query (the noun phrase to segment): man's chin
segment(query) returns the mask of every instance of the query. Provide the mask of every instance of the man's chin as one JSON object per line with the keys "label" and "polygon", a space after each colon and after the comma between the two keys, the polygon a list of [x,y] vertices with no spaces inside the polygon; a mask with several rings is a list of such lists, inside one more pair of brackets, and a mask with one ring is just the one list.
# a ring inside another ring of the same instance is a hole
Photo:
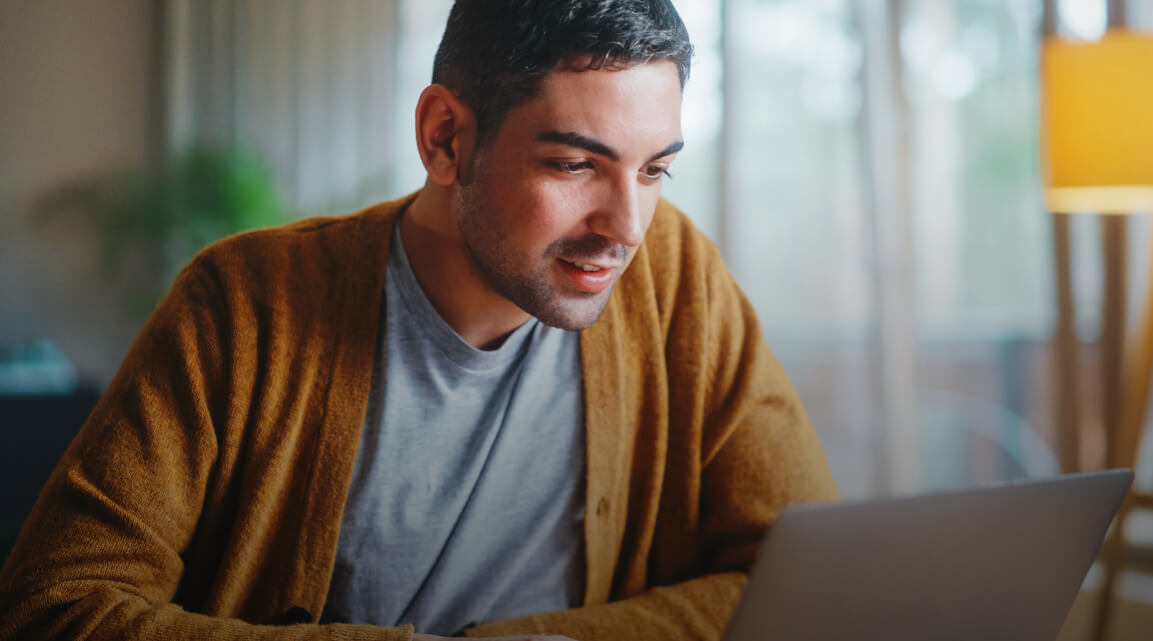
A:
{"label": "man's chin", "polygon": [[589,328],[599,319],[607,305],[612,288],[591,296],[564,300],[551,300],[546,304],[534,310],[524,310],[546,325],[560,329],[572,331],[579,331]]}

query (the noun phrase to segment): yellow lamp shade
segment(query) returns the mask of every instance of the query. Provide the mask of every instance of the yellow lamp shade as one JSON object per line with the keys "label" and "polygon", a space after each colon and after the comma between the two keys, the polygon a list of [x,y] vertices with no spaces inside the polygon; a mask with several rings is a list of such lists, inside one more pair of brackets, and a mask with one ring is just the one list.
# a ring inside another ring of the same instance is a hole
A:
{"label": "yellow lamp shade", "polygon": [[1045,200],[1047,208],[1054,212],[1132,213],[1153,211],[1153,34],[1114,28],[1096,42],[1074,41],[1051,37],[1043,41],[1041,66],[1042,84],[1042,130]]}

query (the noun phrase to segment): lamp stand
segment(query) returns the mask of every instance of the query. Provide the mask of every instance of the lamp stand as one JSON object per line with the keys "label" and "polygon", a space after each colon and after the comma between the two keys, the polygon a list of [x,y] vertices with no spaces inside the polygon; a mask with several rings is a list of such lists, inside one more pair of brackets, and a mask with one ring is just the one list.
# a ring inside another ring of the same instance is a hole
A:
{"label": "lamp stand", "polygon": [[[1153,258],[1147,264],[1146,292],[1142,302],[1141,317],[1130,339],[1133,349],[1120,353],[1119,362],[1111,362],[1118,376],[1116,424],[1106,423],[1107,433],[1106,465],[1110,468],[1132,468],[1135,464],[1143,421],[1147,408],[1150,382],[1153,377]],[[1105,544],[1103,558],[1104,574],[1095,621],[1095,639],[1103,641],[1107,638],[1117,575],[1124,559],[1124,527],[1127,516],[1136,506],[1153,510],[1153,494],[1138,492],[1131,489],[1124,500]],[[1124,287],[1123,274],[1118,282]],[[1110,242],[1106,231],[1106,244]],[[1120,264],[1124,268],[1123,255]],[[1125,301],[1123,292],[1120,301]],[[1107,265],[1110,257],[1106,254]]]}
{"label": "lamp stand", "polygon": [[1062,472],[1073,473],[1080,470],[1080,405],[1078,391],[1079,356],[1075,325],[1075,311],[1071,273],[1071,240],[1069,215],[1056,213],[1052,217],[1053,225],[1058,311],[1055,341],[1056,347],[1055,389],[1056,393],[1054,422],[1057,428],[1057,451]]}

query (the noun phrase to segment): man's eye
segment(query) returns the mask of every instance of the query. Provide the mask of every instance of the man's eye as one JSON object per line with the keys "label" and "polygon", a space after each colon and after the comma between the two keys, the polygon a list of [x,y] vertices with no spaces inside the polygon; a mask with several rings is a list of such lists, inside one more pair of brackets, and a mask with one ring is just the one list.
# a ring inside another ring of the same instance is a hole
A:
{"label": "man's eye", "polygon": [[555,161],[550,163],[551,166],[559,171],[566,173],[580,173],[584,171],[592,169],[594,165],[589,161]]}
{"label": "man's eye", "polygon": [[645,177],[654,180],[658,180],[664,177],[673,178],[667,168],[659,166],[650,166],[643,169],[642,172]]}

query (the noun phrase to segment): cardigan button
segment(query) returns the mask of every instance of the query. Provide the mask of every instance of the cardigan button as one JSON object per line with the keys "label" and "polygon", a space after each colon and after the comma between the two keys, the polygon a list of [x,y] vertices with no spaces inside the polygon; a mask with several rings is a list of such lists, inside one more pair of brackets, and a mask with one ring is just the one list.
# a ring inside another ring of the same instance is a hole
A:
{"label": "cardigan button", "polygon": [[597,504],[595,512],[596,516],[601,516],[603,512],[607,512],[608,508],[608,502],[607,498],[602,496],[599,500]]}

